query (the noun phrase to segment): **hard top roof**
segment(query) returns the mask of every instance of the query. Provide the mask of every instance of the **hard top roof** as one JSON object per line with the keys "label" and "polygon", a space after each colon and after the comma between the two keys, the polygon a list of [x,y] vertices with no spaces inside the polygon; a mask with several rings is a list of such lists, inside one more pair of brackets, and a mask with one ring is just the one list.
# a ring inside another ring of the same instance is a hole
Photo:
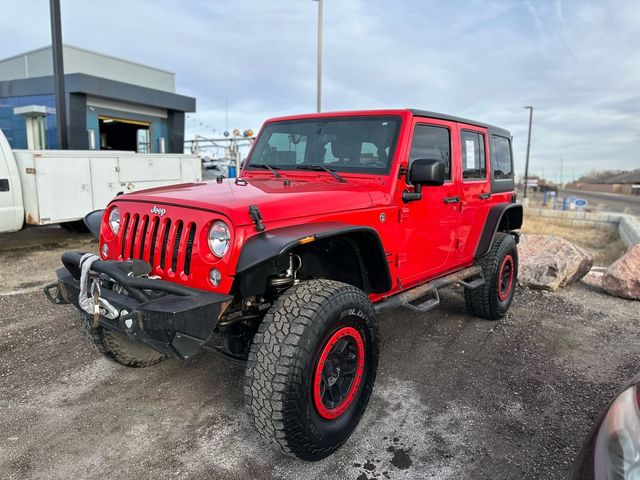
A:
{"label": "hard top roof", "polygon": [[486,128],[492,133],[511,138],[511,134],[508,130],[484,123],[460,117],[423,110],[417,109],[378,109],[374,110],[329,111],[318,113],[312,113],[282,116],[269,119],[268,122],[304,120],[318,118],[361,115],[399,115],[408,112],[415,116],[432,118],[462,123]]}
{"label": "hard top roof", "polygon": [[492,125],[456,116],[429,111],[416,109],[410,109],[415,116],[420,116],[462,123],[486,128],[493,133],[511,137],[510,132],[505,129]]}

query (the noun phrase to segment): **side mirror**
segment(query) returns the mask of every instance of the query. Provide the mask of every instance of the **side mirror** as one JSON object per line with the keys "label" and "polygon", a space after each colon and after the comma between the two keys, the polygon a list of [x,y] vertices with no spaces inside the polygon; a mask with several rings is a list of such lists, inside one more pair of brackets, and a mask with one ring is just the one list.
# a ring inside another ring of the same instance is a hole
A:
{"label": "side mirror", "polygon": [[407,175],[410,183],[414,185],[414,192],[404,190],[402,197],[404,202],[407,203],[411,201],[420,200],[422,197],[421,192],[422,186],[440,186],[444,184],[445,178],[445,164],[442,160],[430,159],[417,159],[413,161]]}

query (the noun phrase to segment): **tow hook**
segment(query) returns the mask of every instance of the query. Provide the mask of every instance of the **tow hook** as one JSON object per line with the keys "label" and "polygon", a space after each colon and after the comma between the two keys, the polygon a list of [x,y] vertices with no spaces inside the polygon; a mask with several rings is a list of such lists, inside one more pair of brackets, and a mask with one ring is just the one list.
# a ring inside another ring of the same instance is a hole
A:
{"label": "tow hook", "polygon": [[112,305],[105,299],[101,297],[98,297],[98,301],[99,313],[100,315],[112,320],[116,319],[120,317],[120,313],[118,309]]}

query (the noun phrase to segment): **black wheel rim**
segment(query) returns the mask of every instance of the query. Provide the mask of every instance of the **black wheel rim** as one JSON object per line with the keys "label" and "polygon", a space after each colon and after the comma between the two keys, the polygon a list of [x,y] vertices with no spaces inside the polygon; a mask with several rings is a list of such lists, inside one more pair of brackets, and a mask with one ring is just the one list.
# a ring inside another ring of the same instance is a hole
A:
{"label": "black wheel rim", "polygon": [[314,403],[318,412],[323,418],[330,419],[338,418],[352,404],[360,385],[364,368],[364,344],[361,336],[358,331],[351,327],[343,327],[332,335],[326,343],[316,367],[313,390]]}

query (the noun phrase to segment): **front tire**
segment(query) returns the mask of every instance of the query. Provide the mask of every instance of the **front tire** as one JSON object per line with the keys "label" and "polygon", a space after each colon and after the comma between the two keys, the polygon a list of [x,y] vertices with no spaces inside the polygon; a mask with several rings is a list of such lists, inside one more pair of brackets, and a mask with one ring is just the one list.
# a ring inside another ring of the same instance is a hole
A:
{"label": "front tire", "polygon": [[304,460],[315,461],[331,455],[347,440],[357,425],[369,401],[377,371],[379,343],[378,325],[373,307],[364,291],[350,285],[330,280],[310,280],[292,287],[276,301],[264,318],[254,338],[249,355],[245,378],[245,400],[256,427],[263,438],[291,455]]}
{"label": "front tire", "polygon": [[481,266],[485,280],[485,284],[474,289],[465,288],[465,302],[467,310],[470,314],[489,320],[498,320],[506,314],[513,300],[518,270],[518,258],[517,245],[514,235],[498,232],[495,236],[490,251],[476,263]]}

